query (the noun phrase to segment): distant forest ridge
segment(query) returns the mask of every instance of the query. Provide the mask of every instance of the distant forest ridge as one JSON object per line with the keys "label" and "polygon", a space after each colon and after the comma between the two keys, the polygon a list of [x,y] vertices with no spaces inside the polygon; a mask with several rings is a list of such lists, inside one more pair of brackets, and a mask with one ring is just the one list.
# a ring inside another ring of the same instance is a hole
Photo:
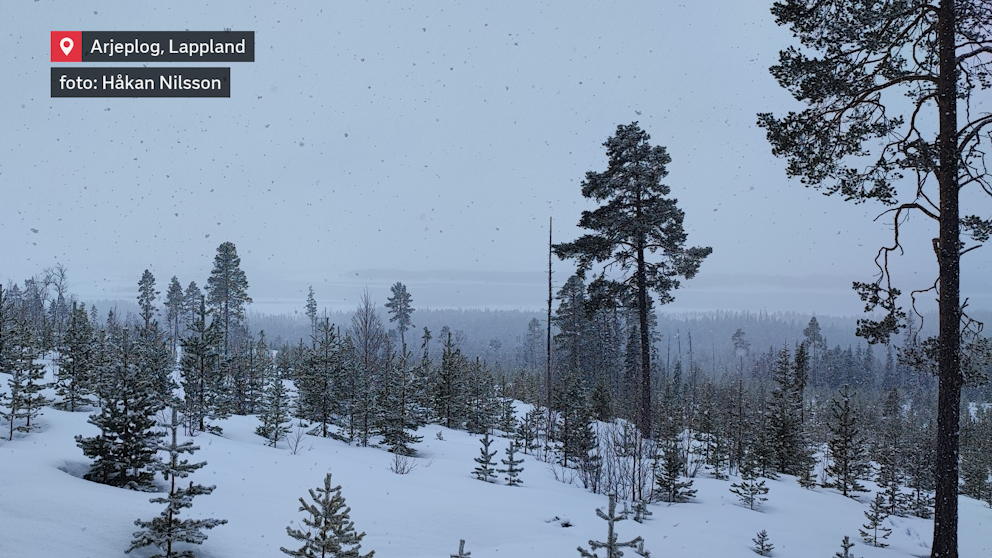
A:
{"label": "distant forest ridge", "polygon": [[[803,333],[813,315],[808,313],[786,312],[745,312],[723,311],[662,313],[658,314],[656,349],[661,362],[691,359],[705,370],[721,373],[733,358],[732,336],[737,329],[745,330],[752,352],[763,353],[771,348],[793,347],[804,338]],[[465,356],[509,367],[520,366],[529,322],[536,318],[545,329],[546,312],[518,310],[462,309],[417,309],[412,316],[414,331],[407,334],[408,349],[419,353],[423,328],[431,330],[431,354],[439,354],[442,328],[448,327]],[[306,314],[270,314],[253,312],[248,306],[248,325],[255,332],[264,331],[272,347],[287,343],[309,342],[311,330]],[[829,347],[866,347],[865,341],[854,335],[857,320],[863,316],[843,316],[815,315]],[[103,316],[113,307],[121,315],[138,314],[138,304],[123,300],[99,300],[91,302]],[[354,311],[330,311],[319,314],[344,330],[350,325]],[[921,339],[936,334],[937,325],[936,313],[924,314]],[[992,326],[992,311],[977,311],[972,317]],[[392,328],[385,307],[380,307],[380,315],[388,329]],[[892,342],[898,346],[904,340],[901,335]],[[882,356],[885,348],[876,348],[877,356]]]}

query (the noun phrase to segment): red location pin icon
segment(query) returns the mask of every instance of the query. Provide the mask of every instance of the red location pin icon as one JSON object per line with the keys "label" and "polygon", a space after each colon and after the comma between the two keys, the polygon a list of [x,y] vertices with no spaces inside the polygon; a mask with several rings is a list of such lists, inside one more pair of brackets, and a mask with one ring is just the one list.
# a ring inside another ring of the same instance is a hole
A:
{"label": "red location pin icon", "polygon": [[81,31],[51,31],[51,62],[81,62],[83,48]]}

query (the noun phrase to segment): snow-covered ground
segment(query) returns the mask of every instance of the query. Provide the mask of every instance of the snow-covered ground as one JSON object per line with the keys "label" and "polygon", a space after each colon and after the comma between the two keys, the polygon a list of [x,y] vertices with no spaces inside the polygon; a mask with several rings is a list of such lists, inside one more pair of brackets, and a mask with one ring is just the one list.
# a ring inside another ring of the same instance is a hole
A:
{"label": "snow-covered ground", "polygon": [[[333,472],[333,483],[341,485],[357,530],[366,532],[361,551],[375,550],[376,558],[445,558],[456,552],[461,538],[474,558],[579,556],[576,547],[606,537],[606,522],[596,517],[595,508],[607,506],[607,497],[556,481],[546,464],[524,455],[523,487],[480,482],[471,475],[480,446],[479,437],[433,425],[421,430],[415,469],[403,476],[390,472],[393,456],[382,449],[353,447],[331,439],[309,438],[296,456],[284,446],[270,448],[253,432],[258,422],[254,417],[233,417],[220,423],[224,436],[201,434],[194,439],[201,448],[191,459],[209,463],[190,477],[191,481],[218,486],[212,495],[198,497],[184,516],[224,518],[230,522],[207,532],[209,539],[200,547],[192,547],[199,557],[241,558],[282,556],[279,547],[298,548],[297,542],[286,535],[286,525],[300,525],[299,498],[322,483],[326,472]],[[153,495],[101,485],[81,479],[89,464],[73,438],[97,433],[84,412],[70,413],[48,408],[39,420],[40,430],[0,442],[0,558],[61,557],[100,558],[123,556],[131,541],[135,518],[152,519],[163,507],[147,501]],[[621,542],[642,535],[653,557],[754,557],[752,538],[764,528],[775,547],[772,557],[831,557],[845,534],[857,543],[852,553],[859,557],[928,556],[933,522],[915,518],[887,518],[885,525],[893,528],[889,549],[872,548],[860,542],[859,532],[870,495],[855,501],[832,490],[800,488],[792,476],[769,482],[768,500],[760,512],[743,508],[729,491],[730,482],[697,477],[697,500],[687,504],[649,506],[654,515],[642,524],[629,520],[617,524]],[[992,510],[972,498],[960,498],[960,552],[962,557],[992,556]],[[493,445],[502,459],[507,441],[498,437]],[[151,547],[129,554],[144,558],[155,553]]]}

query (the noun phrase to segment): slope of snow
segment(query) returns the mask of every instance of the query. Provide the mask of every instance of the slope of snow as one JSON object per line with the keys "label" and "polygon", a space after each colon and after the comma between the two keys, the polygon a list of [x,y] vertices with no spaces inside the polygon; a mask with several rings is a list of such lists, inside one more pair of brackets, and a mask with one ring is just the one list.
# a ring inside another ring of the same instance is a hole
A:
{"label": "slope of snow", "polygon": [[[301,452],[294,455],[283,445],[271,449],[254,433],[255,417],[233,417],[220,423],[224,436],[200,435],[194,439],[201,448],[191,459],[209,463],[189,480],[218,487],[212,495],[198,497],[186,516],[225,518],[229,523],[208,532],[209,540],[193,550],[201,557],[269,557],[282,555],[279,546],[298,547],[284,532],[287,525],[300,523],[299,498],[322,483],[325,472],[333,472],[333,484],[341,484],[357,530],[367,532],[361,550],[374,550],[377,558],[440,558],[457,552],[459,539],[464,539],[473,558],[579,556],[575,548],[606,537],[606,523],[595,516],[595,508],[607,506],[607,498],[556,480],[546,464],[524,455],[523,487],[483,483],[470,476],[480,449],[479,437],[433,425],[422,429],[416,468],[404,476],[389,472],[392,455],[379,448],[358,448],[330,439],[308,438]],[[72,556],[94,558],[121,556],[132,540],[135,518],[150,519],[162,508],[147,501],[153,495],[109,487],[81,479],[89,463],[73,440],[75,435],[92,436],[97,429],[86,422],[88,414],[46,409],[39,422],[41,430],[0,442],[0,558]],[[828,489],[804,490],[790,476],[767,483],[771,490],[763,509],[754,512],[739,505],[729,490],[730,482],[697,477],[697,500],[688,504],[649,506],[654,515],[641,525],[630,520],[617,524],[620,541],[642,536],[656,558],[711,556],[751,558],[755,532],[766,529],[775,548],[772,557],[831,557],[845,534],[858,543],[852,550],[857,557],[889,557],[928,556],[933,522],[914,518],[888,518],[885,524],[893,528],[889,548],[877,550],[859,542],[858,529],[866,520],[867,494],[856,501]],[[960,545],[962,557],[992,556],[992,511],[976,500],[960,498]],[[492,446],[505,458],[506,440],[498,437]],[[155,553],[148,547],[129,554],[143,558]]]}

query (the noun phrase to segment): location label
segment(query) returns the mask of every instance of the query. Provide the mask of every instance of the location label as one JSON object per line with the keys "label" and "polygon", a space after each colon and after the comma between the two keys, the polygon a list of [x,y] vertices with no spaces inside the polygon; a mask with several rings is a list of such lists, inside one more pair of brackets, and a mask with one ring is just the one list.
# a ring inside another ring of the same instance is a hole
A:
{"label": "location label", "polygon": [[51,31],[51,62],[82,62],[82,31]]}

